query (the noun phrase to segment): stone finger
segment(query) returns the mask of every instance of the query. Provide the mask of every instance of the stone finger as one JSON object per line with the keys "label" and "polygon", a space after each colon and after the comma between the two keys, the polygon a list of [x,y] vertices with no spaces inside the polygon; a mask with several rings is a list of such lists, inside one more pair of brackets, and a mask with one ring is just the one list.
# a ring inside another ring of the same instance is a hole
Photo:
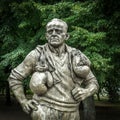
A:
{"label": "stone finger", "polygon": [[78,96],[74,99],[77,101],[81,101],[81,96]]}
{"label": "stone finger", "polygon": [[78,88],[76,86],[72,91],[72,95],[74,96],[78,91]]}
{"label": "stone finger", "polygon": [[83,91],[79,91],[75,94],[74,95],[75,98],[83,94]]}
{"label": "stone finger", "polygon": [[81,95],[75,98],[77,99],[75,100],[80,101],[84,100],[85,97],[83,96],[85,95]]}
{"label": "stone finger", "polygon": [[39,104],[37,101],[33,100],[32,99],[32,104],[37,105]]}
{"label": "stone finger", "polygon": [[27,113],[28,115],[29,113],[29,111],[25,105],[23,108],[23,111]]}
{"label": "stone finger", "polygon": [[28,112],[29,111],[31,110],[28,104],[26,106],[25,104],[25,108]]}
{"label": "stone finger", "polygon": [[31,103],[28,104],[31,111],[31,109],[36,109],[36,106]]}

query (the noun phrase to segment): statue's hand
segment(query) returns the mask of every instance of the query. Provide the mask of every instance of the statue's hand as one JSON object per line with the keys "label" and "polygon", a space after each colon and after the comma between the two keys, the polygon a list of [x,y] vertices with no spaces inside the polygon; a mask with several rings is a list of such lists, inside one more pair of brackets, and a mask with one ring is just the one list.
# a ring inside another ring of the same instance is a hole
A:
{"label": "statue's hand", "polygon": [[74,99],[79,102],[87,98],[89,95],[90,94],[88,89],[83,88],[79,87],[75,87],[72,91],[72,94]]}
{"label": "statue's hand", "polygon": [[27,113],[28,114],[33,110],[37,110],[38,108],[37,107],[38,103],[34,100],[23,100],[21,103],[21,105],[23,109],[23,111]]}

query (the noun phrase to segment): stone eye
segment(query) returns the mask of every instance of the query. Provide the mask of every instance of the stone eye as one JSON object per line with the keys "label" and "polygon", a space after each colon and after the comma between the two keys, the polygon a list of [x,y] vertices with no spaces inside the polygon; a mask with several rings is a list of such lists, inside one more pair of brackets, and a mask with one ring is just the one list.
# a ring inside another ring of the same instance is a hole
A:
{"label": "stone eye", "polygon": [[62,30],[59,30],[57,29],[55,30],[57,34],[61,34],[62,32]]}
{"label": "stone eye", "polygon": [[53,32],[53,30],[46,31],[50,34],[54,33]]}

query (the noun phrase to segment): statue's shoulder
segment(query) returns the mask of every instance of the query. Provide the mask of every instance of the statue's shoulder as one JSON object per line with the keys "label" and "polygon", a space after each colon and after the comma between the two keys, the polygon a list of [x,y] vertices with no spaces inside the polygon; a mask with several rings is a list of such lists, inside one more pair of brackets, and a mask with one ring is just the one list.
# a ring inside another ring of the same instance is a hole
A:
{"label": "statue's shoulder", "polygon": [[72,54],[83,54],[80,50],[75,48],[68,45],[66,45],[68,51]]}
{"label": "statue's shoulder", "polygon": [[80,51],[82,50],[77,49],[67,45],[67,48],[70,53],[71,53],[72,59],[76,58],[75,59],[77,58],[75,57],[80,57],[82,61],[83,61],[89,65],[90,67],[91,63],[88,57],[82,52]]}
{"label": "statue's shoulder", "polygon": [[42,50],[43,49],[45,45],[38,45],[34,48],[36,49],[34,49],[27,54],[26,59],[29,59],[27,60],[32,59],[38,59],[40,57]]}
{"label": "statue's shoulder", "polygon": [[77,51],[77,49],[66,44],[67,51],[70,52]]}

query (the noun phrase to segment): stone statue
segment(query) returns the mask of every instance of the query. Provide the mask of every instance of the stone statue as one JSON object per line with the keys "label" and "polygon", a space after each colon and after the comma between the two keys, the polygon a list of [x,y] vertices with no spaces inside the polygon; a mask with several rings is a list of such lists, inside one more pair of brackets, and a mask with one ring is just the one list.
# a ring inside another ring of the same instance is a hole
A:
{"label": "stone statue", "polygon": [[[98,83],[90,68],[90,64],[91,64],[89,60],[81,51],[71,47],[65,44],[65,41],[68,40],[69,36],[67,32],[68,27],[66,23],[60,19],[54,18],[46,25],[46,38],[49,42],[44,45],[39,45],[27,55],[23,62],[14,69],[12,71],[8,79],[11,88],[14,94],[21,105],[23,109],[26,113],[30,114],[33,120],[80,120],[79,111],[79,105],[81,101],[90,96],[94,94],[98,89]],[[31,91],[34,93],[32,99],[28,100],[24,94],[23,90],[22,81],[25,78],[30,75],[31,75],[30,86]]]}

